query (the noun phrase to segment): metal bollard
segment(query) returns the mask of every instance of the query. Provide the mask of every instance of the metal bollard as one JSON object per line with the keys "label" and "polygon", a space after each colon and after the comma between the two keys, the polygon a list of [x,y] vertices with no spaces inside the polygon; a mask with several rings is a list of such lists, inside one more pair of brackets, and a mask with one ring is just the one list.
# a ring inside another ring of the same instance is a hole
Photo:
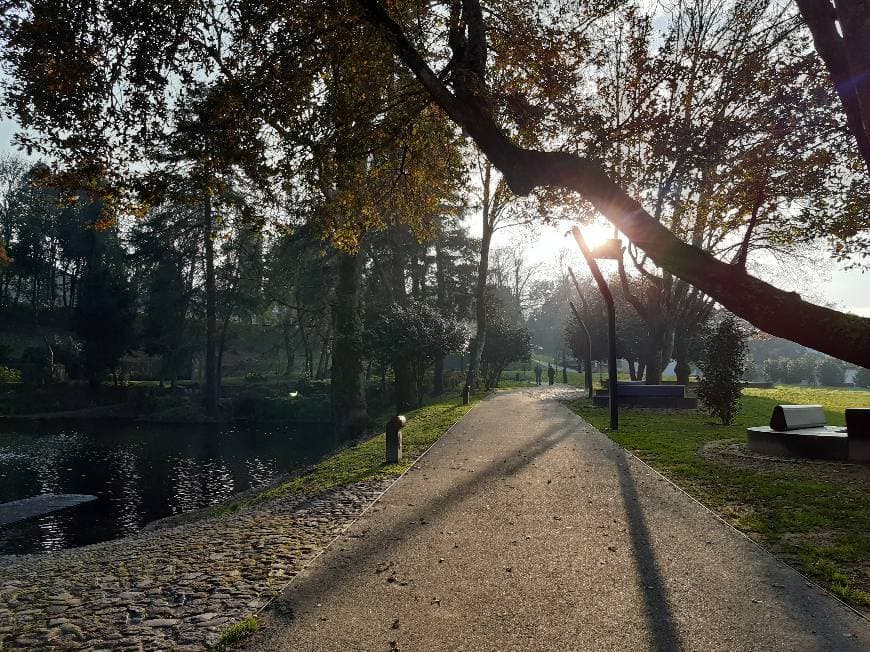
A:
{"label": "metal bollard", "polygon": [[386,463],[399,463],[402,458],[402,429],[407,421],[406,417],[401,415],[397,415],[386,424]]}
{"label": "metal bollard", "polygon": [[463,405],[468,405],[470,400],[470,396],[471,390],[470,386],[466,385],[463,389],[462,394],[462,401]]}

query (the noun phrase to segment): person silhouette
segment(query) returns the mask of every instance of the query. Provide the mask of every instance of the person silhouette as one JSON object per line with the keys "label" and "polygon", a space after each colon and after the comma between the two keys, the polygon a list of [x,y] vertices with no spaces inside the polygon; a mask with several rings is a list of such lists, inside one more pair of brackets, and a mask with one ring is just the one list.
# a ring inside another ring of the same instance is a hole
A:
{"label": "person silhouette", "polygon": [[536,385],[541,385],[542,373],[542,368],[540,365],[536,365],[535,369],[534,370]]}
{"label": "person silhouette", "polygon": [[556,372],[552,365],[548,363],[547,373],[549,382],[549,385],[553,385],[554,383]]}

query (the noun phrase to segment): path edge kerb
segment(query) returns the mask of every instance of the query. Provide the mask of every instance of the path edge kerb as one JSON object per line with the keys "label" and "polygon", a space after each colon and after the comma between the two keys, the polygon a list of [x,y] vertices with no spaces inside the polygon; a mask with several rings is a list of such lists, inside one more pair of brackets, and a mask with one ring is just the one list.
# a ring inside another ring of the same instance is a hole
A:
{"label": "path edge kerb", "polygon": [[382,497],[400,481],[408,473],[449,433],[473,410],[488,397],[484,396],[478,401],[437,438],[398,476],[373,500],[354,518],[349,521],[340,531],[285,584],[266,602],[250,615],[254,617],[260,616],[278,598],[323,555],[355,524],[380,501]]}
{"label": "path edge kerb", "polygon": [[821,585],[791,564],[775,555],[769,550],[730,523],[726,519],[689,493],[665,475],[629,450],[612,439],[605,433],[601,431],[581,416],[566,406],[561,401],[557,401],[561,406],[585,422],[591,428],[603,436],[614,445],[621,449],[627,456],[634,460],[657,476],[661,478],[675,489],[711,515],[721,523],[747,541],[770,558],[796,572],[806,582],[847,609],[861,618],[866,622],[870,622],[870,618]]}

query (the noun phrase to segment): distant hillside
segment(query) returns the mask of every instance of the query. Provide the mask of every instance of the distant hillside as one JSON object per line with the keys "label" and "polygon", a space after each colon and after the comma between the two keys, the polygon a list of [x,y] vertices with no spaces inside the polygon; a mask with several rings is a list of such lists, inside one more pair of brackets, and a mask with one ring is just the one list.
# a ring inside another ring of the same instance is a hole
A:
{"label": "distant hillside", "polygon": [[759,363],[771,358],[786,358],[790,359],[808,357],[822,357],[824,355],[814,350],[784,339],[765,334],[761,334],[758,338],[750,340],[748,348],[753,360]]}

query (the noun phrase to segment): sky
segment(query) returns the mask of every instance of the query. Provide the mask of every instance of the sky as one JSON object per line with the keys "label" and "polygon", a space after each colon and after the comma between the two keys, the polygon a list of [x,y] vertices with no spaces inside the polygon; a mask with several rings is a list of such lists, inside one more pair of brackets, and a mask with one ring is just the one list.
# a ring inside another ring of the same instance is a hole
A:
{"label": "sky", "polygon": [[[749,270],[762,278],[784,289],[797,291],[807,300],[828,305],[870,318],[870,272],[863,273],[857,270],[846,270],[832,260],[820,255],[821,264],[815,268],[808,268],[804,263],[783,265],[769,259],[764,269]],[[495,233],[492,247],[512,246],[519,237],[528,240],[527,258],[532,265],[558,265],[561,250],[567,250],[577,271],[585,268],[573,239],[564,235],[571,226],[570,221],[553,226],[543,225],[536,227],[534,234],[527,234],[515,229],[506,229]],[[603,222],[583,227],[584,236],[591,247],[612,236],[612,228]],[[472,223],[472,232],[479,237],[480,227]]]}
{"label": "sky", "polygon": [[[784,269],[771,262],[767,269],[758,273],[762,278],[786,289],[798,291],[807,299],[819,303],[832,304],[836,307],[857,314],[870,317],[870,272],[863,273],[857,270],[846,270],[834,261],[820,258],[824,262],[815,269],[807,269],[805,265]],[[583,269],[576,244],[564,234],[570,227],[571,223],[561,223],[556,225],[539,225],[531,229],[521,227],[501,230],[494,235],[493,247],[511,246],[519,238],[527,244],[527,255],[530,265],[558,267],[561,251],[566,250],[577,270]],[[610,236],[611,229],[603,223],[584,227],[584,234],[591,247]],[[10,140],[16,125],[8,120],[0,120],[0,153],[11,152]],[[480,236],[480,222],[471,217],[468,222],[473,235]]]}

